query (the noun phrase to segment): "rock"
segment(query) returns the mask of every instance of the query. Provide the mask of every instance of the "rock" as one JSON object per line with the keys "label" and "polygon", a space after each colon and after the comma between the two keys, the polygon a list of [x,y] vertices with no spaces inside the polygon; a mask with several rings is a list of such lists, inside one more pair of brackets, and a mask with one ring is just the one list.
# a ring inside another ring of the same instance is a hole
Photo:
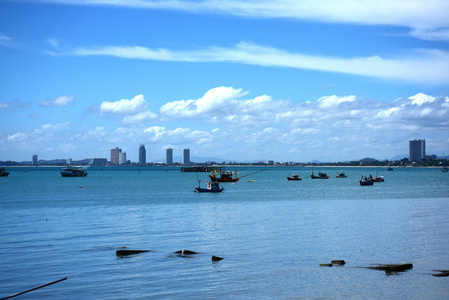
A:
{"label": "rock", "polygon": [[431,275],[437,277],[449,277],[449,270],[435,270],[433,271],[439,272],[441,273]]}
{"label": "rock", "polygon": [[333,260],[332,259],[331,264],[336,265],[345,265],[345,261],[343,260]]}
{"label": "rock", "polygon": [[223,259],[222,257],[212,256],[212,261],[216,262],[219,261]]}
{"label": "rock", "polygon": [[117,250],[116,253],[117,256],[125,256],[137,254],[146,252],[150,252],[150,250]]}
{"label": "rock", "polygon": [[319,266],[327,267],[331,267],[334,265],[330,264],[321,264]]}
{"label": "rock", "polygon": [[188,255],[197,254],[199,253],[194,251],[188,250],[184,250],[183,253],[183,255]]}
{"label": "rock", "polygon": [[173,252],[173,254],[182,254],[183,251],[182,250],[178,250],[180,251]]}
{"label": "rock", "polygon": [[382,270],[386,272],[402,272],[413,268],[413,264],[409,263],[405,264],[397,264],[385,265],[381,265],[373,267],[367,267],[365,268],[377,270]]}

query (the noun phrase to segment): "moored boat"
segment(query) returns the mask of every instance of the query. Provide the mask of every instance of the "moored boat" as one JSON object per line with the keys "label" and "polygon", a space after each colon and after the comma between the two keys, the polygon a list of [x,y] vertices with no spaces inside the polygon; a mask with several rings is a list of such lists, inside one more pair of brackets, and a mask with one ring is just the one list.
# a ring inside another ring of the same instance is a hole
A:
{"label": "moored boat", "polygon": [[88,175],[86,171],[82,168],[80,167],[74,167],[68,166],[60,171],[60,173],[62,177],[84,177]]}
{"label": "moored boat", "polygon": [[291,176],[287,176],[287,180],[290,180],[288,181],[293,180],[291,181],[297,180],[301,180],[303,179],[298,176],[300,175],[294,174],[290,177]]}
{"label": "moored boat", "polygon": [[445,167],[444,167],[440,170],[443,172],[449,172],[449,168]]}
{"label": "moored boat", "polygon": [[370,180],[374,182],[384,182],[384,180],[383,176],[380,176],[376,175],[376,177],[374,177],[371,175],[370,174],[369,180]]}
{"label": "moored boat", "polygon": [[388,170],[389,171],[393,171],[393,168],[392,167],[388,167],[387,171]]}
{"label": "moored boat", "polygon": [[319,171],[318,176],[314,175],[313,170],[311,175],[310,175],[312,179],[328,179],[330,176],[325,173],[320,172]]}
{"label": "moored boat", "polygon": [[234,175],[233,177],[233,172],[230,171],[218,173],[214,168],[211,175],[207,175],[210,177],[211,181],[224,182],[235,182],[239,181],[239,178],[237,176],[238,170],[234,171]]}
{"label": "moored boat", "polygon": [[225,189],[224,188],[219,186],[219,182],[215,181],[207,181],[207,188],[201,188],[200,183],[200,179],[198,187],[195,188],[195,192],[200,192],[200,193],[205,192],[214,193],[221,192]]}
{"label": "moored boat", "polygon": [[338,173],[339,174],[335,177],[338,178],[347,178],[347,175],[343,172],[342,172]]}
{"label": "moored boat", "polygon": [[0,177],[7,177],[10,173],[6,171],[4,167],[1,167],[0,170]]}

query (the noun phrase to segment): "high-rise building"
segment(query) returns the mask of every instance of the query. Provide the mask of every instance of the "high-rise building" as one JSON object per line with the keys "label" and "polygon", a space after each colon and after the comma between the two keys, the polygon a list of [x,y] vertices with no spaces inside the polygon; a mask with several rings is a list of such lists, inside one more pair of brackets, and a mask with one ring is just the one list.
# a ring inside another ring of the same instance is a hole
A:
{"label": "high-rise building", "polygon": [[121,153],[121,149],[117,147],[113,149],[111,149],[111,162],[114,164],[119,164],[119,154]]}
{"label": "high-rise building", "polygon": [[38,165],[38,155],[36,154],[32,156],[32,164],[36,166]]}
{"label": "high-rise building", "polygon": [[425,159],[426,153],[425,139],[419,139],[417,140],[410,140],[409,143],[409,160],[412,162],[419,162]]}
{"label": "high-rise building", "polygon": [[166,151],[166,165],[172,165],[173,163],[173,149],[169,148],[167,148]]}
{"label": "high-rise building", "polygon": [[139,148],[139,164],[141,165],[145,165],[146,163],[146,152],[145,145],[141,144]]}
{"label": "high-rise building", "polygon": [[119,165],[126,164],[126,154],[125,152],[121,152],[120,154],[119,152]]}
{"label": "high-rise building", "polygon": [[66,164],[69,165],[73,164],[72,163],[72,159],[70,158],[69,158],[66,160]]}
{"label": "high-rise building", "polygon": [[182,163],[185,165],[190,164],[190,149],[183,149]]}

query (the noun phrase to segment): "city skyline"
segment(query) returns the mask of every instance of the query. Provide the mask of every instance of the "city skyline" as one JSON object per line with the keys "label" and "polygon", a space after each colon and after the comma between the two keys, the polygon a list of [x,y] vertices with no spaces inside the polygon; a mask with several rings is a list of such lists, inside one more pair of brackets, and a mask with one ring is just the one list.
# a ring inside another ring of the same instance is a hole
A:
{"label": "city skyline", "polygon": [[286,161],[346,161],[368,157],[384,160],[407,153],[409,140],[425,138],[428,152],[440,156],[449,151],[449,21],[446,15],[449,5],[447,1],[364,1],[355,6],[351,1],[293,1],[276,0],[269,2],[222,0],[219,5],[214,1],[125,1],[63,0],[9,1],[0,2],[0,160],[27,161],[37,152],[39,159],[107,157],[110,150],[119,145],[129,161],[139,161],[136,144],[145,144],[148,161],[163,158],[167,147],[176,152],[191,148],[190,155],[242,161],[263,160]]}

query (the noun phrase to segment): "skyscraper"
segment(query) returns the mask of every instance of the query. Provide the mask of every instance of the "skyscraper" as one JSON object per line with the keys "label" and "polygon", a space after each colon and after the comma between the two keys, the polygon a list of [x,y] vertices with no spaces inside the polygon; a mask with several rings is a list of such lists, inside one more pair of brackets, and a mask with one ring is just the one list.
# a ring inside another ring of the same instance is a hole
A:
{"label": "skyscraper", "polygon": [[121,153],[121,149],[117,147],[113,149],[111,149],[111,162],[114,164],[119,164],[119,154]]}
{"label": "skyscraper", "polygon": [[173,149],[169,148],[167,148],[166,151],[166,165],[172,165],[173,163]]}
{"label": "skyscraper", "polygon": [[409,160],[412,162],[419,162],[425,158],[426,154],[426,152],[425,139],[420,139],[416,140],[410,140],[409,143]]}
{"label": "skyscraper", "polygon": [[146,150],[144,145],[142,143],[139,148],[139,164],[141,165],[145,165],[146,163]]}
{"label": "skyscraper", "polygon": [[120,154],[119,152],[119,165],[126,164],[126,154],[125,152],[121,152]]}
{"label": "skyscraper", "polygon": [[36,154],[32,156],[32,164],[36,166],[38,165],[38,155]]}
{"label": "skyscraper", "polygon": [[190,149],[183,149],[182,163],[185,165],[190,164]]}

